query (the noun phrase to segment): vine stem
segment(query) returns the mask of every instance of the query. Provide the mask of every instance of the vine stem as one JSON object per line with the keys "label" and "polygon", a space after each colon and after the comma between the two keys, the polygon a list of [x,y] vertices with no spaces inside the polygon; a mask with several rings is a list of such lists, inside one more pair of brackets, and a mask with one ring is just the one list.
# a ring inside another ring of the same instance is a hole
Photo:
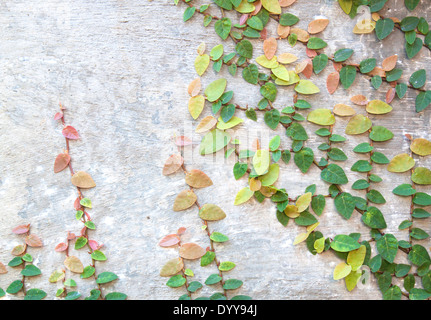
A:
{"label": "vine stem", "polygon": [[[102,289],[100,284],[97,283],[97,277],[98,279],[95,260],[91,258],[92,262],[92,266],[95,270],[95,272],[93,276],[95,280],[97,287],[100,292],[100,298],[104,301],[104,297]],[[86,220],[91,221],[91,218],[84,207],[81,208],[84,213],[82,222],[85,224]],[[66,126],[65,117],[63,110],[65,110],[65,109],[60,102],[60,110],[63,114],[62,113],[61,121],[64,128]],[[65,138],[66,144],[66,151],[69,156],[70,156],[70,145],[69,140],[66,136]],[[72,164],[72,158],[70,158],[68,165],[70,172],[71,176],[73,176],[74,172]],[[80,188],[77,185],[76,188],[80,199],[84,198]],[[88,234],[88,228],[85,227],[83,236],[89,240],[90,240]],[[88,247],[90,256],[94,251],[91,247],[87,241],[86,247],[87,246]]]}
{"label": "vine stem", "polygon": [[[223,295],[227,298],[228,298],[226,289],[224,289],[224,283],[225,283],[222,271],[219,269],[220,263],[221,262],[217,259],[216,250],[215,252],[214,242],[211,238],[211,234],[208,223],[206,220],[201,219],[202,222],[205,228],[206,233],[209,239],[210,245],[210,249],[214,254],[214,261],[216,264],[218,271],[219,275],[221,278],[221,283],[223,291]],[[184,162],[181,167],[185,175],[186,174],[189,173],[188,172],[184,164]],[[199,211],[201,207],[198,201],[198,200],[193,204],[195,204]],[[190,187],[190,191],[194,191],[194,187]]]}

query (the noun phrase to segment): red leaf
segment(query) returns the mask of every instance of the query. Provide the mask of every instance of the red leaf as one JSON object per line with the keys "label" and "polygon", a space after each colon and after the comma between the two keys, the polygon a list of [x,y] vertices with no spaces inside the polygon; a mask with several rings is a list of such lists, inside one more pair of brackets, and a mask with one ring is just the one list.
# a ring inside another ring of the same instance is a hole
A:
{"label": "red leaf", "polygon": [[73,233],[68,232],[67,239],[70,240],[74,240],[76,237],[77,236]]}
{"label": "red leaf", "polygon": [[69,164],[71,158],[70,157],[67,153],[64,153],[60,154],[56,157],[54,165],[54,173],[56,173],[60,172],[66,168]]}
{"label": "red leaf", "polygon": [[338,62],[333,62],[333,66],[335,70],[339,72],[342,68],[343,67],[342,63]]}
{"label": "red leaf", "polygon": [[104,245],[102,244],[99,245],[97,241],[93,240],[89,240],[89,242],[88,242],[90,247],[91,247],[92,250],[98,250]]}
{"label": "red leaf", "polygon": [[64,114],[61,112],[57,112],[54,117],[54,120],[61,120],[59,119],[63,118]]}
{"label": "red leaf", "polygon": [[13,233],[18,234],[24,234],[28,232],[30,227],[30,224],[26,225],[22,225],[15,227],[12,231]]}
{"label": "red leaf", "polygon": [[170,247],[176,245],[180,242],[180,239],[178,235],[176,234],[172,234],[165,236],[161,241],[160,239],[159,246],[164,247]]}
{"label": "red leaf", "polygon": [[55,251],[58,252],[62,252],[67,250],[68,246],[69,245],[65,243],[61,243],[59,244],[55,247]]}
{"label": "red leaf", "polygon": [[267,30],[265,27],[260,33],[260,39],[265,40],[267,39]]}
{"label": "red leaf", "polygon": [[327,79],[327,89],[330,94],[332,94],[337,90],[339,83],[340,76],[338,72],[334,72],[330,74],[329,75]]}
{"label": "red leaf", "polygon": [[313,73],[313,67],[312,60],[310,59],[307,60],[307,65],[303,71],[302,72],[302,73],[305,77],[309,79],[309,77],[310,79]]}
{"label": "red leaf", "polygon": [[80,138],[78,133],[76,129],[74,127],[70,126],[66,126],[62,131],[62,132],[64,136],[65,137],[72,140],[76,140]]}
{"label": "red leaf", "polygon": [[192,143],[191,139],[187,138],[189,137],[181,136],[180,136],[175,139],[175,143],[176,145],[181,147],[184,146],[191,145]]}
{"label": "red leaf", "polygon": [[396,90],[395,88],[391,88],[387,91],[386,96],[386,103],[390,104],[393,100],[395,98]]}
{"label": "red leaf", "polygon": [[84,236],[86,232],[87,228],[85,225],[81,230],[81,236]]}
{"label": "red leaf", "polygon": [[77,197],[74,203],[74,209],[78,211],[81,210],[82,210],[82,205],[81,207],[80,200],[81,200],[78,196],[78,199]]}
{"label": "red leaf", "polygon": [[184,227],[180,227],[177,232],[177,235],[180,236],[184,234],[186,230],[186,228]]}

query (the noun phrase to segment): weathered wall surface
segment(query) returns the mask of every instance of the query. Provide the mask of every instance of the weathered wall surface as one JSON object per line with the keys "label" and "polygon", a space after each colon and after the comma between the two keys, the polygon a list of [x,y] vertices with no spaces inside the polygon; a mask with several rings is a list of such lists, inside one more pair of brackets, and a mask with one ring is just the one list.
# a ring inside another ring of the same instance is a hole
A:
{"label": "weathered wall surface", "polygon": [[[183,133],[200,141],[187,110],[187,86],[196,76],[193,65],[197,46],[204,40],[209,48],[221,42],[213,30],[202,27],[202,17],[196,16],[186,23],[181,22],[184,6],[177,8],[167,0],[150,2],[139,0],[68,1],[48,0],[41,2],[1,1],[0,50],[0,196],[2,207],[0,218],[0,261],[6,264],[11,258],[10,251],[21,239],[11,234],[12,226],[31,222],[33,232],[44,238],[44,249],[29,249],[44,274],[28,281],[28,288],[37,287],[46,291],[52,300],[57,287],[47,281],[51,272],[62,266],[64,255],[54,252],[55,244],[64,241],[67,231],[79,232],[80,224],[74,220],[73,200],[77,197],[67,171],[55,175],[52,169],[55,156],[65,148],[60,125],[52,119],[60,100],[67,108],[66,121],[78,129],[82,139],[70,144],[75,169],[90,172],[98,186],[84,193],[94,202],[91,213],[98,227],[93,237],[105,244],[108,262],[98,264],[98,271],[111,271],[120,275],[120,280],[106,287],[106,292],[121,291],[136,299],[175,299],[184,293],[182,289],[174,290],[165,286],[166,279],[158,276],[164,262],[177,255],[176,250],[158,248],[157,243],[162,237],[182,226],[189,227],[184,241],[194,241],[204,246],[208,244],[195,209],[175,214],[171,208],[176,194],[185,189],[182,173],[166,177],[161,174],[163,163],[175,149],[171,137]],[[233,159],[225,162],[199,156],[196,147],[187,149],[188,168],[202,169],[213,179],[214,186],[197,192],[200,203],[218,203],[229,216],[223,221],[212,224],[212,228],[230,236],[231,242],[216,247],[219,259],[234,261],[238,266],[226,276],[245,280],[240,292],[261,299],[374,299],[382,297],[374,281],[364,288],[348,293],[343,282],[332,281],[332,272],[339,259],[331,254],[312,256],[303,245],[293,247],[293,239],[302,230],[291,223],[285,229],[275,220],[275,207],[268,201],[261,205],[253,201],[239,207],[233,206],[234,194],[246,185],[245,180],[234,181],[232,174]],[[412,61],[407,61],[401,32],[395,32],[383,42],[377,42],[374,35],[356,36],[351,31],[355,22],[347,17],[333,0],[299,1],[288,10],[300,17],[299,27],[304,28],[317,16],[326,16],[332,22],[321,37],[329,43],[327,54],[347,46],[356,50],[352,60],[359,63],[363,58],[376,57],[379,63],[388,56],[398,53],[406,82],[415,69],[425,68],[430,73],[430,51],[425,49]],[[393,101],[394,111],[389,115],[371,117],[375,123],[390,128],[396,136],[390,142],[376,144],[377,149],[390,157],[409,149],[403,134],[409,133],[416,137],[430,138],[430,109],[418,114],[414,112],[415,93],[409,91],[406,99]],[[392,195],[393,186],[409,181],[408,175],[395,175],[376,165],[375,173],[385,177],[378,187],[389,203],[380,207],[388,223],[388,232],[392,232],[400,239],[407,239],[407,233],[396,228],[409,215],[409,201]],[[308,99],[314,107],[331,107],[337,103],[348,103],[351,96],[362,93],[370,98],[384,99],[387,85],[376,91],[360,76],[349,90],[340,89],[332,97],[326,93],[325,80],[333,67],[329,67],[321,75],[313,77],[323,93]],[[327,185],[320,180],[318,170],[314,168],[305,176],[292,164],[283,165],[279,185],[286,188],[293,197],[301,194],[306,186],[316,182],[320,193],[326,194]],[[327,237],[340,233],[361,232],[368,238],[368,229],[363,226],[357,214],[347,222],[337,214],[329,201],[319,228]],[[204,87],[218,76],[226,77],[236,103],[255,105],[259,97],[257,88],[229,75],[226,69],[216,76],[211,69],[202,79]],[[277,134],[266,128],[261,116],[257,124],[248,120],[235,131],[243,141],[261,135],[264,141]],[[350,158],[344,164],[351,183],[362,175],[350,171],[351,165],[362,157],[352,152],[354,146],[367,140],[366,136],[350,137],[341,147]],[[293,89],[280,89],[276,105],[279,109],[292,103]],[[19,270],[9,269],[9,273],[0,276],[0,287],[4,289],[14,280],[19,279]],[[94,287],[92,282],[72,275],[84,296]],[[191,262],[197,280],[204,281],[214,268],[203,269]],[[289,52],[305,57],[302,45],[291,48],[284,41],[277,52]],[[387,15],[403,18],[405,10],[402,1],[397,1],[396,10],[388,10]],[[430,18],[430,5],[424,1],[413,14]],[[338,119],[334,133],[343,133],[348,120]],[[321,140],[312,134],[309,144],[315,151]],[[88,253],[81,251],[72,253],[88,263]],[[280,127],[283,147],[291,144]],[[431,166],[431,160],[417,159],[421,165]],[[275,35],[275,24],[271,22],[269,34]],[[306,123],[309,134],[318,128]],[[226,42],[226,51],[232,52],[233,44]],[[211,290],[205,287],[201,294],[210,294]],[[354,106],[358,113],[364,113],[363,108]],[[263,54],[257,48],[253,57]]]}

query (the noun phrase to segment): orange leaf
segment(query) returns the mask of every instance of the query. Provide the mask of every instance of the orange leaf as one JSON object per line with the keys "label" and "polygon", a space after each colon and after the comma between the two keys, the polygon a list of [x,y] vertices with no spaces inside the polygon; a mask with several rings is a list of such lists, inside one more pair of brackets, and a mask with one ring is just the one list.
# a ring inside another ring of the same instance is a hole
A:
{"label": "orange leaf", "polygon": [[310,50],[307,46],[306,51],[306,53],[309,58],[313,58],[317,56],[317,52],[315,50],[311,49]]}
{"label": "orange leaf", "polygon": [[290,26],[282,26],[280,23],[277,28],[277,33],[281,39],[287,38],[289,36],[290,32]]}
{"label": "orange leaf", "polygon": [[27,245],[17,245],[19,246],[15,246],[12,251],[11,254],[15,256],[19,256],[23,254],[26,251]]}
{"label": "orange leaf", "polygon": [[65,243],[61,243],[59,244],[55,247],[55,251],[58,252],[62,252],[67,250],[68,246],[69,245]]}
{"label": "orange leaf", "polygon": [[396,90],[395,88],[391,88],[387,91],[386,96],[386,103],[390,104],[393,100],[395,98]]}
{"label": "orange leaf", "polygon": [[0,262],[0,274],[6,274],[8,272],[4,264]]}
{"label": "orange leaf", "polygon": [[365,96],[361,95],[356,95],[351,98],[351,102],[357,105],[361,105],[362,106],[367,105],[368,101],[368,100]]}
{"label": "orange leaf", "polygon": [[334,72],[330,74],[329,75],[327,79],[327,89],[330,94],[333,94],[336,90],[338,88],[340,76],[338,72]]}
{"label": "orange leaf", "polygon": [[196,78],[196,79],[192,81],[189,85],[188,90],[189,95],[193,97],[199,94],[199,93],[201,89],[201,82],[200,78]]}
{"label": "orange leaf", "polygon": [[178,170],[183,165],[184,161],[184,160],[182,156],[178,154],[173,154],[175,155],[171,155],[166,162],[163,169],[163,175],[167,176],[168,175],[172,174]]}
{"label": "orange leaf", "polygon": [[255,9],[252,13],[251,11],[251,16],[257,15],[260,11],[262,7],[262,4],[260,0],[256,1],[252,4],[255,6]]}
{"label": "orange leaf", "polygon": [[194,203],[197,201],[197,197],[195,193],[191,190],[183,190],[185,191],[180,192],[176,198],[174,202],[173,209],[175,211],[180,211],[185,210],[189,208],[194,205]]}
{"label": "orange leaf", "polygon": [[396,65],[398,58],[398,56],[397,55],[393,55],[383,60],[382,65],[382,69],[385,71],[390,71],[394,69]]}
{"label": "orange leaf", "polygon": [[211,116],[206,116],[208,117],[203,118],[196,128],[196,132],[198,133],[202,133],[207,131],[213,128],[217,123],[217,119]]}
{"label": "orange leaf", "polygon": [[71,158],[70,157],[67,153],[64,153],[60,154],[56,157],[54,165],[54,173],[56,173],[60,172],[66,168],[69,164]]}
{"label": "orange leaf", "polygon": [[170,277],[176,274],[181,271],[184,267],[184,264],[182,259],[180,258],[175,258],[171,260],[170,260],[165,264],[160,272],[160,276],[165,277]]}
{"label": "orange leaf", "polygon": [[177,231],[177,235],[179,236],[183,235],[186,231],[186,228],[184,227],[180,227]]}
{"label": "orange leaf", "polygon": [[308,28],[308,32],[311,34],[316,34],[321,32],[324,30],[325,30],[329,23],[329,20],[327,19],[317,19],[309,23]]}
{"label": "orange leaf", "polygon": [[180,256],[185,259],[193,260],[201,258],[206,252],[206,250],[198,245],[194,243],[186,243],[182,245],[181,246],[179,252]]}
{"label": "orange leaf", "polygon": [[79,171],[72,176],[71,180],[72,184],[76,186],[77,187],[86,189],[95,187],[96,185],[90,174],[87,173],[83,171]]}
{"label": "orange leaf", "polygon": [[297,1],[295,0],[279,0],[279,3],[281,7],[287,7],[291,5],[295,2]]}
{"label": "orange leaf", "polygon": [[333,66],[336,71],[339,72],[341,71],[339,70],[341,70],[343,66],[341,62],[333,62]]}
{"label": "orange leaf", "polygon": [[195,169],[194,169],[189,172],[186,173],[186,175],[185,180],[187,184],[194,188],[202,188],[210,186],[213,184],[211,179],[203,172],[199,170]]}
{"label": "orange leaf", "polygon": [[271,37],[271,38],[266,39],[263,44],[263,49],[265,56],[268,60],[271,60],[274,56],[276,52],[277,48],[277,42],[275,38]]}
{"label": "orange leaf", "polygon": [[33,234],[32,234],[28,236],[25,241],[28,246],[33,247],[42,247],[43,245],[42,241],[37,235]]}
{"label": "orange leaf", "polygon": [[290,32],[291,34],[295,34],[298,36],[297,40],[304,43],[308,41],[310,37],[309,33],[305,30],[298,28],[291,28]]}

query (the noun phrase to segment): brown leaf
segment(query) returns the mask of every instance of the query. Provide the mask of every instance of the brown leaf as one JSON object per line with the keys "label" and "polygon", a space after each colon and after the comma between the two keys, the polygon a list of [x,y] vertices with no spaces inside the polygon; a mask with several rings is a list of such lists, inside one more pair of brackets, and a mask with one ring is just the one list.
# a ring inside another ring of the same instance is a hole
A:
{"label": "brown leaf", "polygon": [[77,197],[74,202],[74,208],[76,211],[81,210],[82,210],[82,205],[81,207],[80,200],[81,200],[80,197]]}
{"label": "brown leaf", "polygon": [[395,98],[396,90],[395,88],[391,88],[387,91],[386,96],[386,103],[390,104],[393,100]]}
{"label": "brown leaf", "polygon": [[162,268],[160,272],[160,276],[165,277],[170,277],[178,273],[184,268],[184,264],[182,259],[180,258],[175,258],[173,259],[168,261]]}
{"label": "brown leaf", "polygon": [[290,33],[291,34],[296,34],[298,37],[298,41],[303,42],[303,43],[308,42],[308,41],[310,37],[309,33],[305,30],[298,28],[291,28]]}
{"label": "brown leaf", "polygon": [[274,56],[277,50],[277,42],[275,38],[271,37],[271,38],[266,39],[263,44],[263,49],[265,56],[268,60],[271,60]]}
{"label": "brown leaf", "polygon": [[206,116],[208,117],[203,118],[196,128],[196,132],[198,133],[202,133],[211,130],[217,123],[217,119],[211,116]]}
{"label": "brown leaf", "polygon": [[58,252],[63,252],[67,250],[68,246],[69,245],[65,243],[61,243],[59,244],[55,247],[55,251]]}
{"label": "brown leaf", "polygon": [[206,250],[198,245],[194,243],[186,243],[182,245],[181,246],[179,252],[180,256],[185,259],[192,260],[198,259],[202,257],[206,252]]}
{"label": "brown leaf", "polygon": [[309,23],[308,28],[308,32],[311,34],[316,34],[321,32],[324,30],[325,30],[329,23],[329,20],[327,19],[317,19]]}
{"label": "brown leaf", "polygon": [[8,272],[4,264],[0,262],[0,274],[6,274]]}
{"label": "brown leaf", "polygon": [[76,186],[77,187],[86,189],[95,187],[96,185],[90,174],[87,173],[83,171],[79,171],[72,176],[71,180],[72,184]]}
{"label": "brown leaf", "polygon": [[66,168],[67,168],[71,158],[70,158],[69,154],[65,153],[61,153],[63,154],[60,154],[56,157],[54,165],[54,173],[56,173],[60,172]]}
{"label": "brown leaf", "polygon": [[180,211],[185,210],[189,208],[194,205],[194,204],[197,200],[197,197],[195,193],[191,190],[185,190],[181,192],[180,192],[174,201],[173,210],[177,212]]}
{"label": "brown leaf", "polygon": [[282,26],[280,23],[277,28],[277,33],[281,39],[284,39],[288,37],[290,32],[290,26]]}
{"label": "brown leaf", "polygon": [[15,256],[19,256],[23,254],[24,253],[25,253],[27,246],[28,245],[18,245],[14,247],[11,253],[11,254]]}
{"label": "brown leaf", "polygon": [[74,127],[70,126],[67,126],[63,128],[62,133],[67,139],[76,140],[80,138],[78,133],[76,129]]}
{"label": "brown leaf", "polygon": [[200,78],[196,78],[189,84],[188,91],[189,95],[193,97],[199,94],[199,93],[201,89],[201,82]]}
{"label": "brown leaf", "polygon": [[80,274],[83,273],[84,269],[84,267],[80,259],[74,256],[69,256],[65,259],[64,263],[65,267],[72,272]]}
{"label": "brown leaf", "polygon": [[180,239],[178,235],[176,234],[170,234],[161,239],[158,246],[165,247],[170,247],[176,245],[180,242]]}
{"label": "brown leaf", "polygon": [[171,155],[166,162],[163,169],[163,175],[167,176],[168,175],[175,173],[178,169],[180,169],[184,162],[184,160],[182,156],[178,154],[173,154],[175,155]]}
{"label": "brown leaf", "polygon": [[307,64],[305,68],[302,72],[302,73],[305,77],[309,79],[309,77],[310,79],[313,73],[313,66],[312,61],[311,59],[307,59]]}
{"label": "brown leaf", "polygon": [[364,106],[368,104],[368,100],[365,96],[361,95],[356,95],[350,98],[351,102],[357,105],[359,105]]}
{"label": "brown leaf", "polygon": [[261,181],[255,178],[251,178],[249,184],[250,190],[254,192],[260,190],[261,186],[262,186]]}
{"label": "brown leaf", "polygon": [[28,232],[30,228],[30,224],[26,224],[28,225],[22,225],[15,227],[12,231],[13,233],[18,234],[24,234]]}
{"label": "brown leaf", "polygon": [[260,39],[262,40],[266,40],[267,38],[267,30],[268,29],[264,28],[263,29],[260,33]]}
{"label": "brown leaf", "polygon": [[279,3],[281,7],[287,7],[291,5],[295,2],[297,1],[295,0],[279,0]]}
{"label": "brown leaf", "polygon": [[199,170],[195,169],[192,170],[186,173],[186,175],[185,180],[187,184],[194,188],[204,188],[212,185],[213,184],[211,179],[203,172]]}
{"label": "brown leaf", "polygon": [[332,94],[337,90],[339,83],[340,77],[339,72],[334,72],[330,74],[329,73],[327,80],[327,89],[330,94]]}
{"label": "brown leaf", "polygon": [[382,69],[387,72],[392,70],[395,68],[398,58],[398,56],[397,55],[393,55],[383,60],[382,65]]}
{"label": "brown leaf", "polygon": [[25,240],[26,244],[31,247],[42,247],[43,245],[42,241],[37,235],[33,234],[27,236]]}

